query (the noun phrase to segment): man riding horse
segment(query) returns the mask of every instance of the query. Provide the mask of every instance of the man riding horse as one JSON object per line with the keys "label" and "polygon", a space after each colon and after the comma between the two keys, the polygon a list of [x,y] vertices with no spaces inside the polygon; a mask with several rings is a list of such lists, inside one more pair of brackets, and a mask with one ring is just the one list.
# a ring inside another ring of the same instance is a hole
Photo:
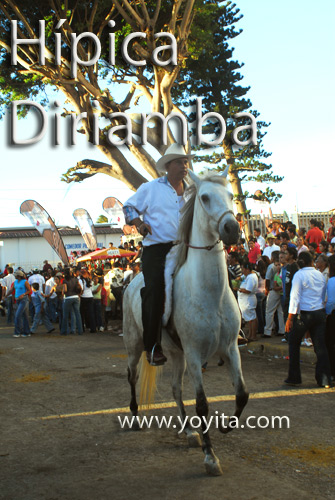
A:
{"label": "man riding horse", "polygon": [[160,173],[166,173],[166,175],[147,183],[142,184],[136,193],[128,199],[123,208],[127,225],[135,225],[140,233],[144,237],[143,246],[142,265],[145,287],[141,290],[142,304],[143,339],[148,362],[154,366],[163,365],[167,360],[161,349],[161,329],[164,306],[165,289],[164,272],[166,256],[176,241],[180,220],[180,212],[185,203],[185,193],[186,187],[185,178],[188,172],[189,161],[194,155],[186,154],[182,145],[174,144],[167,149],[165,153],[156,164],[156,170]]}

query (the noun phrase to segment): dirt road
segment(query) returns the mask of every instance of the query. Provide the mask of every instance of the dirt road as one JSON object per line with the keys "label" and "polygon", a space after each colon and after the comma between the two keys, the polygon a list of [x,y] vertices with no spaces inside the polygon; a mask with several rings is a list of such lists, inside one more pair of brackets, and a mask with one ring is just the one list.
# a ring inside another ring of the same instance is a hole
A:
{"label": "dirt road", "polygon": [[[309,395],[308,389],[316,389],[312,364],[302,364],[303,384],[298,390],[285,388],[282,382],[287,376],[287,360],[248,353],[248,347],[242,350],[243,371],[252,397],[242,418],[245,427],[224,436],[212,425],[211,435],[214,448],[223,468],[223,476],[209,478],[204,471],[202,449],[188,448],[185,436],[178,433],[178,428],[153,428],[135,432],[121,428],[118,417],[128,415],[121,410],[129,404],[129,390],[126,378],[126,357],[122,339],[117,332],[62,337],[58,334],[47,335],[41,331],[30,338],[15,339],[1,317],[0,327],[1,403],[0,498],[7,500],[64,500],[157,499],[279,499],[334,499],[335,450],[334,429],[334,392],[320,389]],[[234,394],[227,369],[217,366],[217,359],[212,359],[204,376],[207,396],[215,397]],[[246,417],[288,416],[291,428],[246,428]],[[172,402],[170,384],[170,366],[166,364],[156,402]],[[232,414],[234,401],[222,401],[218,398],[210,404],[211,415]],[[150,411],[149,416],[173,416],[176,423],[177,410],[172,407]],[[194,399],[194,395],[189,379],[186,375],[184,400]],[[195,416],[194,405],[187,408],[189,416]]]}

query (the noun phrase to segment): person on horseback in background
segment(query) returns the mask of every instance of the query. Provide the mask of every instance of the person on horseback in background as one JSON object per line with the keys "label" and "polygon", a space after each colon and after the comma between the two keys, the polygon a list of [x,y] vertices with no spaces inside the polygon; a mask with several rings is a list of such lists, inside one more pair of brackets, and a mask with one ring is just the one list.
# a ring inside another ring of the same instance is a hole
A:
{"label": "person on horseback in background", "polygon": [[188,172],[189,161],[194,155],[186,154],[182,145],[172,144],[156,164],[156,169],[159,174],[167,174],[162,177],[141,185],[137,192],[125,202],[123,209],[127,224],[136,226],[143,238],[142,270],[145,284],[141,291],[142,306],[143,340],[148,362],[154,366],[163,365],[167,360],[161,349],[161,337],[162,317],[164,312],[165,286],[164,273],[166,256],[176,241],[181,216],[180,212],[185,203],[185,191],[187,186],[184,180]]}

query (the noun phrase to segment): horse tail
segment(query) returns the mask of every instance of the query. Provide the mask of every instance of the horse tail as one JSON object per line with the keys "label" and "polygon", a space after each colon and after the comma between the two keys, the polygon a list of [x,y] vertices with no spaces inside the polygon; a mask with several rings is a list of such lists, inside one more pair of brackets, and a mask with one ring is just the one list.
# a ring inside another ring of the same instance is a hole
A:
{"label": "horse tail", "polygon": [[162,366],[159,367],[151,366],[146,359],[146,353],[143,351],[140,361],[139,384],[140,382],[140,394],[139,399],[140,409],[149,409],[155,400],[155,395],[157,388],[157,384],[160,377],[162,373]]}

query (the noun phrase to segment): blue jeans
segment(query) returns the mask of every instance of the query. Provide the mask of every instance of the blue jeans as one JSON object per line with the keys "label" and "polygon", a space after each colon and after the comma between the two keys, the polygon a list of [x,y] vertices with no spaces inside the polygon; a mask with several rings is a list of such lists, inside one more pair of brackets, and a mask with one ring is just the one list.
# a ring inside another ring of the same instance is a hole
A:
{"label": "blue jeans", "polygon": [[44,309],[42,313],[42,311],[41,304],[34,306],[35,308],[35,312],[32,326],[31,327],[31,333],[35,333],[41,319],[48,332],[53,329],[53,326],[48,317]]}
{"label": "blue jeans", "polygon": [[330,384],[331,378],[329,358],[325,341],[326,321],[325,309],[314,311],[300,311],[300,321],[296,316],[293,323],[293,329],[288,333],[289,351],[289,369],[288,380],[293,383],[301,383],[300,358],[300,345],[305,333],[309,330],[317,359],[315,373],[315,377],[318,385],[322,386]]}
{"label": "blue jeans", "polygon": [[[72,316],[72,311],[75,317],[78,334],[83,334],[82,323],[80,313],[80,300],[78,296],[74,296],[64,299],[63,306],[63,319],[62,323],[61,334],[65,335],[68,333],[68,329],[69,317]],[[72,328],[72,320],[71,322],[71,330]]]}
{"label": "blue jeans", "polygon": [[53,298],[49,298],[47,304],[47,314],[50,321],[54,323],[57,321],[57,312],[56,314],[57,308],[57,297]]}
{"label": "blue jeans", "polygon": [[25,334],[29,334],[30,332],[28,317],[28,298],[26,295],[25,297],[21,299],[17,299],[17,307],[14,321],[15,323],[15,333],[16,335]]}

